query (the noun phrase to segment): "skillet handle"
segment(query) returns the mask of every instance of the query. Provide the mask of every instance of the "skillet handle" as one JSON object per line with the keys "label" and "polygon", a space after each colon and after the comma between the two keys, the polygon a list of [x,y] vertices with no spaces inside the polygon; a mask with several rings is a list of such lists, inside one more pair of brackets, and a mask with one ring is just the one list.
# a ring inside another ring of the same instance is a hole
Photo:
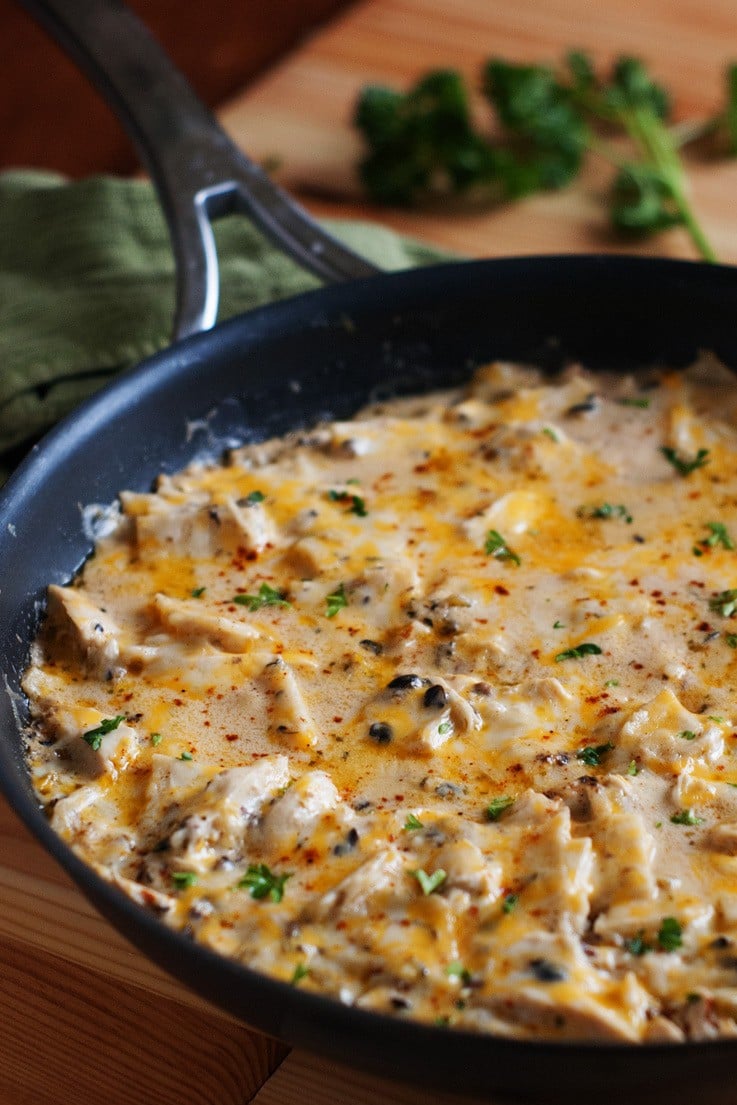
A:
{"label": "skillet handle", "polygon": [[211,221],[236,212],[246,214],[258,228],[302,266],[323,279],[334,282],[373,275],[379,270],[328,234],[233,143],[139,19],[118,0],[18,0],[90,78],[120,118],[150,174],[166,215],[176,262],[177,298],[174,337],[181,338],[215,324],[219,294],[219,274]]}

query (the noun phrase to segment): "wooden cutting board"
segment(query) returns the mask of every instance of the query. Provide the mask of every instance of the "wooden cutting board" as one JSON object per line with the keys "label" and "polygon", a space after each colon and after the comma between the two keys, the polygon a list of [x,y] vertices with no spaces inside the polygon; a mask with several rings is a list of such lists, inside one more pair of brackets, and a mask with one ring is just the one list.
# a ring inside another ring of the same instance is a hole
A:
{"label": "wooden cutting board", "polygon": [[[593,164],[576,187],[492,212],[458,215],[380,211],[360,200],[354,170],[361,149],[349,122],[358,90],[367,82],[387,82],[402,88],[428,68],[451,64],[476,81],[482,61],[496,53],[513,59],[554,60],[572,46],[584,47],[605,64],[621,53],[641,54],[673,92],[679,117],[707,116],[721,100],[723,67],[737,52],[737,4],[729,0],[575,0],[369,0],[350,10],[221,111],[226,127],[253,157],[279,162],[278,178],[317,214],[383,221],[401,231],[470,256],[624,249],[609,233],[601,198],[610,172],[604,164]],[[0,1105],[96,1105],[241,1104],[253,1100],[260,1105],[419,1105],[428,1094],[380,1081],[287,1049],[242,1027],[180,987],[136,952],[102,920],[0,800]],[[693,197],[721,258],[737,263],[737,162],[693,162]],[[643,252],[677,256],[694,256],[684,232],[674,230],[637,248]],[[435,1105],[451,1105],[453,1099],[433,1095]]]}
{"label": "wooden cutting board", "polygon": [[[220,115],[230,132],[251,156],[279,166],[274,176],[318,214],[379,220],[399,230],[469,256],[596,251],[631,251],[687,258],[695,254],[683,230],[674,230],[638,246],[612,238],[603,198],[613,171],[603,160],[590,158],[590,167],[575,186],[560,193],[547,193],[495,211],[462,215],[383,211],[361,201],[355,167],[361,156],[361,142],[350,122],[359,90],[368,83],[386,83],[403,90],[430,68],[449,66],[461,70],[472,88],[478,87],[482,63],[494,55],[514,60],[555,63],[574,47],[584,48],[605,68],[622,53],[644,57],[655,76],[672,91],[676,118],[703,118],[712,115],[724,101],[724,69],[731,59],[737,62],[737,4],[729,0],[543,0],[370,0],[351,9],[302,49],[229,104]],[[694,201],[721,260],[737,262],[737,159],[716,162],[704,158],[689,160]]]}

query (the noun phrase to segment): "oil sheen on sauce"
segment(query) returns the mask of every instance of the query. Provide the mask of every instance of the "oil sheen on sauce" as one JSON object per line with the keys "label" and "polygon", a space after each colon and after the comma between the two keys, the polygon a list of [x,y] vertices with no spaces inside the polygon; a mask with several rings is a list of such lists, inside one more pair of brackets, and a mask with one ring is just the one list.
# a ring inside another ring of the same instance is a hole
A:
{"label": "oil sheen on sauce", "polygon": [[497,363],[481,370],[466,390],[372,407],[355,419],[237,451],[225,463],[200,464],[160,481],[155,494],[122,493],[118,522],[71,585],[49,588],[48,614],[24,680],[34,719],[27,752],[35,786],[54,827],[81,856],[171,927],[279,979],[359,1006],[440,1025],[526,1038],[652,1041],[735,1035],[737,1024],[737,381],[707,357],[686,372],[655,372],[635,378],[595,376],[575,367],[553,382],[532,370]]}

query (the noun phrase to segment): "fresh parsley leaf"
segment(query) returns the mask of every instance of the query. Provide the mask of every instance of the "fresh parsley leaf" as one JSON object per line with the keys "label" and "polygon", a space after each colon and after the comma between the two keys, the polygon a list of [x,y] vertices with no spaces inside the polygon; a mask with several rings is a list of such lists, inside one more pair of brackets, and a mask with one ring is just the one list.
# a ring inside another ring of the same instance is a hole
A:
{"label": "fresh parsley leaf", "polygon": [[310,968],[305,964],[299,963],[295,968],[290,981],[292,985],[296,985],[310,973]]}
{"label": "fresh parsley leaf", "polygon": [[632,955],[637,956],[642,956],[652,950],[652,946],[644,941],[644,930],[640,930],[634,937],[624,942],[625,949]]}
{"label": "fresh parsley leaf", "polygon": [[159,732],[154,732],[150,734],[150,738],[151,744],[155,747],[159,745],[162,742],[163,738],[162,734]]}
{"label": "fresh parsley leaf", "polygon": [[125,715],[117,715],[115,717],[104,719],[99,726],[87,731],[82,735],[82,739],[95,751],[99,751],[101,747],[103,737],[118,728],[121,723],[125,720]]}
{"label": "fresh parsley leaf", "polygon": [[259,490],[254,490],[245,496],[244,502],[248,505],[252,505],[263,502],[265,499],[265,494]]}
{"label": "fresh parsley leaf", "polygon": [[626,523],[630,524],[633,520],[632,516],[623,504],[613,505],[608,503],[604,503],[598,506],[582,506],[578,508],[577,515],[582,518],[595,519],[605,519],[622,518]]}
{"label": "fresh parsley leaf", "polygon": [[486,807],[486,816],[488,821],[498,821],[504,813],[515,803],[515,797],[505,796],[493,799]]}
{"label": "fresh parsley leaf", "polygon": [[639,768],[635,760],[631,760],[629,764],[628,763],[627,774],[630,776],[637,776],[639,773]]}
{"label": "fresh parsley leaf", "polygon": [[709,600],[709,608],[724,617],[731,617],[737,610],[737,589],[729,589],[718,593]]}
{"label": "fresh parsley leaf", "polygon": [[502,910],[504,914],[509,914],[514,910],[518,903],[518,896],[511,893],[505,896],[502,903]]}
{"label": "fresh parsley leaf", "polygon": [[326,616],[332,618],[342,609],[348,606],[348,601],[345,592],[344,584],[341,582],[337,589],[326,596]]}
{"label": "fresh parsley leaf", "polygon": [[695,826],[703,824],[703,819],[696,816],[691,809],[686,808],[671,816],[670,821],[674,824],[689,826]]}
{"label": "fresh parsley leaf", "polygon": [[690,741],[694,740],[696,737],[696,732],[689,730],[681,730],[677,735],[681,738]]}
{"label": "fresh parsley leaf", "polygon": [[679,455],[675,449],[665,446],[661,446],[660,451],[676,471],[682,476],[686,477],[694,471],[709,464],[709,450],[705,448],[700,448],[694,457],[690,458]]}
{"label": "fresh parsley leaf", "polygon": [[490,555],[497,559],[504,561],[510,561],[519,566],[521,563],[520,557],[510,549],[505,540],[498,531],[492,529],[488,531],[484,547],[486,554]]}
{"label": "fresh parsley leaf", "polygon": [[191,598],[199,598],[205,593],[206,589],[204,586],[193,589],[191,592]]}
{"label": "fresh parsley leaf", "polygon": [[730,648],[737,649],[737,634],[726,634],[725,639],[727,644]]}
{"label": "fresh parsley leaf", "polygon": [[237,884],[239,889],[248,889],[252,898],[259,900],[268,897],[275,903],[282,901],[286,881],[293,876],[291,872],[278,875],[272,872],[267,865],[263,864],[249,865],[246,873]]}
{"label": "fresh parsley leaf", "polygon": [[445,721],[440,723],[437,731],[439,735],[445,735],[451,731],[452,727],[452,723],[449,721]]}
{"label": "fresh parsley leaf", "polygon": [[195,871],[176,871],[171,873],[171,879],[177,888],[184,889],[194,886],[198,881],[198,877]]}
{"label": "fresh parsley leaf", "polygon": [[735,550],[735,545],[729,534],[725,524],[718,522],[708,522],[705,527],[710,531],[710,535],[701,542],[711,548],[719,546],[727,550]]}
{"label": "fresh parsley leaf", "polygon": [[358,495],[343,491],[329,490],[328,497],[331,501],[344,502],[351,502],[349,513],[353,513],[360,517],[366,517],[368,512],[366,508],[365,501]]}
{"label": "fresh parsley leaf", "polygon": [[462,76],[452,70],[436,70],[425,75],[405,95],[380,85],[363,88],[356,108],[355,122],[365,141],[368,153],[359,166],[361,180],[372,198],[379,203],[410,206],[447,196],[462,195],[473,188],[491,188],[498,195],[499,158],[489,142],[476,132],[472,122],[468,96]]}
{"label": "fresh parsley leaf", "polygon": [[614,749],[614,745],[610,742],[595,746],[591,745],[579,749],[576,754],[576,758],[588,766],[600,766],[602,757]]}
{"label": "fresh parsley leaf", "polygon": [[193,761],[193,755],[188,751],[183,751],[178,758],[182,761]]}
{"label": "fresh parsley leaf", "polygon": [[442,886],[447,877],[446,872],[439,868],[432,875],[428,875],[423,869],[414,870],[410,872],[418,881],[422,889],[423,895],[427,896]]}
{"label": "fresh parsley leaf", "polygon": [[579,659],[587,655],[598,655],[602,653],[601,647],[591,642],[585,642],[578,646],[562,651],[555,656],[555,662],[561,662],[570,659]]}
{"label": "fresh parsley leaf", "polygon": [[406,819],[405,823],[403,827],[406,831],[414,831],[422,829],[424,826],[420,819],[413,814],[409,814]]}
{"label": "fresh parsley leaf", "polygon": [[672,951],[682,946],[682,931],[681,926],[677,919],[673,917],[665,917],[662,922],[657,937],[659,947],[665,951]]}
{"label": "fresh parsley leaf", "polygon": [[445,969],[445,974],[449,977],[455,977],[459,979],[464,986],[471,982],[471,973],[459,962],[454,962],[447,965]]}
{"label": "fresh parsley leaf", "polygon": [[257,594],[239,594],[234,596],[231,601],[239,605],[243,605],[253,612],[265,606],[273,606],[290,607],[291,605],[285,598],[283,593],[273,588],[266,583],[262,583]]}

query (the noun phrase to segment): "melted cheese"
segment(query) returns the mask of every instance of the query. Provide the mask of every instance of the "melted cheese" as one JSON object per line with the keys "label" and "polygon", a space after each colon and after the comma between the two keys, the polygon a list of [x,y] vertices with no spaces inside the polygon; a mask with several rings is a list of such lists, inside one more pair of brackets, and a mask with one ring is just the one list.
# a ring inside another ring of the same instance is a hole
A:
{"label": "melted cheese", "polygon": [[709,360],[687,372],[624,380],[571,371],[557,381],[501,363],[482,370],[466,391],[375,407],[354,421],[235,452],[226,466],[201,464],[161,481],[156,494],[123,494],[119,523],[69,588],[50,587],[48,619],[24,680],[34,716],[28,763],[55,828],[85,858],[168,924],[257,969],[371,1009],[512,1036],[651,1040],[736,1034],[737,961],[737,604],[737,387],[731,375]]}

